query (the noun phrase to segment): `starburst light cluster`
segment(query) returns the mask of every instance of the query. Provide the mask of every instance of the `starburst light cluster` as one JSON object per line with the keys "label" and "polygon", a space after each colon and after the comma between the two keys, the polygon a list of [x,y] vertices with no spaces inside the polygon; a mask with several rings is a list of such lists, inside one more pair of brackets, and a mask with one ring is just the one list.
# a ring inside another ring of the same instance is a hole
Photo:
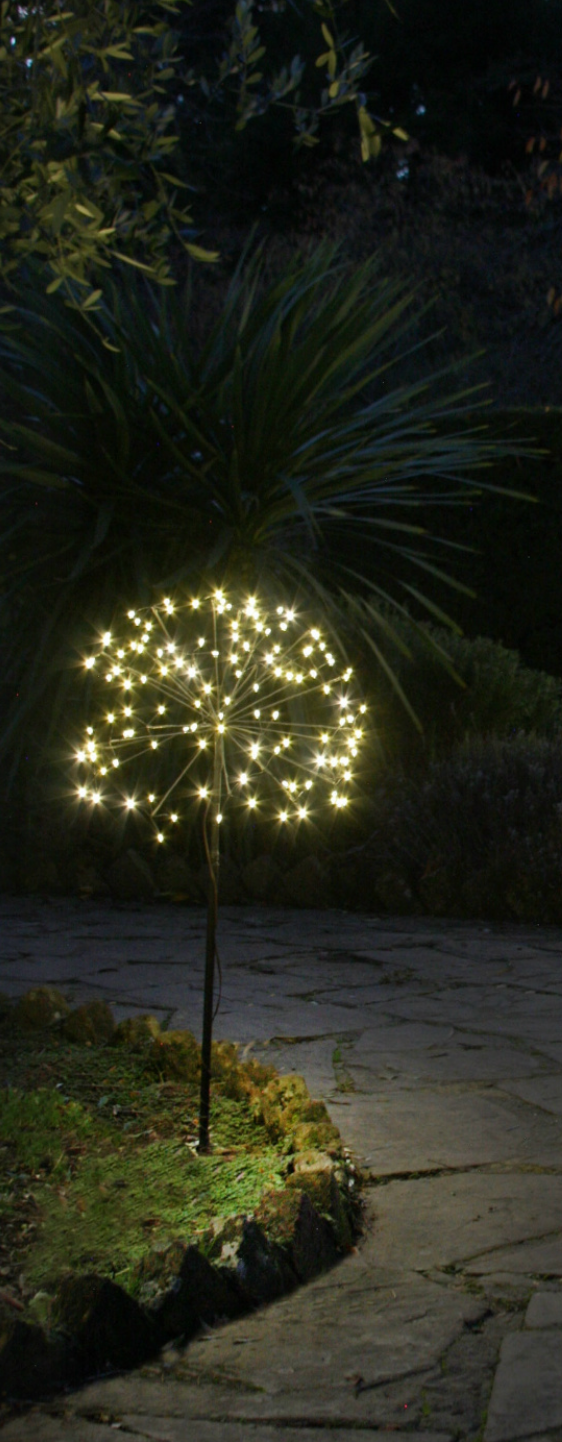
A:
{"label": "starburst light cluster", "polygon": [[[209,596],[175,604],[169,597],[153,607],[128,611],[122,635],[104,634],[84,661],[96,698],[96,716],[75,748],[76,797],[93,807],[111,805],[150,816],[157,842],[163,842],[194,802],[206,806],[215,822],[221,822],[227,807],[236,805],[284,824],[312,819],[326,803],[337,810],[346,807],[352,796],[358,757],[364,732],[366,706],[355,694],[351,667],[339,662],[329,641],[318,628],[305,626],[291,608],[281,605],[269,613],[253,596],[236,603],[220,589]],[[161,749],[174,748],[164,785],[159,784]]]}

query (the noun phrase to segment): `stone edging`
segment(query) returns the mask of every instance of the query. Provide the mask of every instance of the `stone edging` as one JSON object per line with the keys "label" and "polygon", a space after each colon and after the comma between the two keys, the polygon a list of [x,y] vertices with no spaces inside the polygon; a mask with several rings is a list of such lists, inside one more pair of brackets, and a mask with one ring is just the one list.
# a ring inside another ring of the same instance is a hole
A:
{"label": "stone edging", "polygon": [[[104,1276],[70,1274],[62,1279],[52,1297],[42,1293],[47,1319],[43,1325],[0,1317],[0,1399],[33,1402],[81,1384],[99,1374],[133,1368],[153,1357],[169,1342],[187,1343],[201,1328],[245,1314],[294,1290],[334,1265],[351,1248],[359,1230],[361,1178],[323,1104],[311,1100],[302,1076],[282,1075],[254,1060],[240,1062],[232,1042],[213,1043],[213,1068],[228,1096],[246,1101],[273,1141],[282,1141],[290,1166],[284,1188],[264,1193],[254,1215],[232,1217],[213,1224],[196,1247],[183,1237],[151,1249],[138,1266],[139,1301]],[[156,1017],[136,1016],[116,1025],[107,1003],[94,1001],[71,1010],[62,994],[47,986],[30,991],[8,1010],[17,1024],[38,1030],[56,1025],[68,1040],[152,1048],[157,1073],[170,1077],[188,1076],[200,1051],[190,1032],[161,1031]]]}

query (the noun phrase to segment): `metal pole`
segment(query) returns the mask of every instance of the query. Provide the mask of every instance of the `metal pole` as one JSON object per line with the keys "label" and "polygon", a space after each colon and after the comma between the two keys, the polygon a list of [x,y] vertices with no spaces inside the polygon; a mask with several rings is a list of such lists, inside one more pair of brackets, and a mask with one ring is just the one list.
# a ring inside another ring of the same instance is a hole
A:
{"label": "metal pole", "polygon": [[[207,920],[201,1064],[201,1078],[199,1124],[199,1154],[210,1151],[209,1126],[211,1071],[211,1052],[213,1017],[213,998],[218,900],[219,863],[220,857],[218,816],[220,808],[221,770],[221,754],[217,736],[215,741],[213,786],[211,798],[205,816],[205,843],[209,876],[209,888]],[[210,811],[211,815],[210,839],[207,835],[207,821]]]}

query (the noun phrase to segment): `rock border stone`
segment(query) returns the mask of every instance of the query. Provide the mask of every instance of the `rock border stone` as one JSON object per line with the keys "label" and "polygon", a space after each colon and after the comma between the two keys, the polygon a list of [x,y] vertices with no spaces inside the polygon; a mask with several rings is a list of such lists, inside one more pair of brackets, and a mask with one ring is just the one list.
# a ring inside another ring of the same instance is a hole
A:
{"label": "rock border stone", "polygon": [[[34,1300],[41,1325],[20,1315],[14,1320],[0,1310],[0,1398],[8,1402],[37,1402],[78,1386],[99,1375],[133,1368],[156,1356],[167,1343],[185,1344],[204,1328],[247,1313],[290,1292],[327,1270],[351,1249],[360,1230],[362,1178],[323,1103],[312,1100],[302,1077],[296,1074],[283,1075],[255,1060],[240,1061],[234,1043],[214,1042],[212,1067],[226,1094],[247,1104],[273,1141],[282,1143],[289,1164],[285,1187],[264,1193],[253,1215],[235,1215],[212,1223],[196,1246],[185,1236],[152,1247],[139,1263],[135,1280],[138,1299],[107,1277],[95,1273],[63,1275],[52,1296],[42,1291]],[[149,1063],[161,1076],[192,1078],[200,1060],[200,1047],[190,1031],[162,1031],[156,1017],[139,1014],[116,1024],[108,1004],[94,1000],[71,1010],[66,998],[54,987],[36,987],[3,1009],[18,1027],[38,1033],[51,1028],[75,1042],[146,1050]]]}

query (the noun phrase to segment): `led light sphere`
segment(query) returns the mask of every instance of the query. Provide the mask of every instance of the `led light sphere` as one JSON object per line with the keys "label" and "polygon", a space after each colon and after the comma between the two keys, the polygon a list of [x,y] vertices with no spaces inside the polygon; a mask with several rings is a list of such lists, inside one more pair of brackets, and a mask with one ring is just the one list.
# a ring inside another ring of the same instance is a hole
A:
{"label": "led light sphere", "polygon": [[[73,756],[77,770],[76,796],[83,804],[120,806],[124,812],[140,812],[152,820],[155,840],[161,845],[181,818],[182,806],[197,804],[212,808],[212,818],[218,823],[232,807],[245,809],[249,815],[273,819],[283,826],[315,818],[324,805],[341,811],[353,797],[357,761],[364,733],[366,704],[356,695],[351,667],[340,662],[318,628],[309,628],[294,609],[280,606],[270,612],[253,596],[237,602],[220,589],[209,595],[175,603],[168,596],[152,607],[128,611],[119,635],[105,632],[83,663],[95,698],[96,724],[88,724]],[[140,786],[136,770],[150,776],[150,759],[173,746],[172,783],[159,792],[157,779]]]}

